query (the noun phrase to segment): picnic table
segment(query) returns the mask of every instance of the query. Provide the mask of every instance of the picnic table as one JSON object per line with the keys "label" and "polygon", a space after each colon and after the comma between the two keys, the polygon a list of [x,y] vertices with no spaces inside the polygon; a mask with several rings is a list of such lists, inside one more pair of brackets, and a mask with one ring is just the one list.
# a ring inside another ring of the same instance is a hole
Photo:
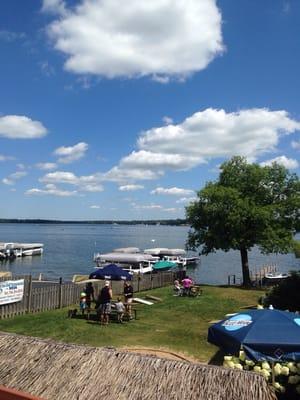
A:
{"label": "picnic table", "polygon": [[[88,308],[84,311],[86,312],[87,320],[91,320],[91,316],[96,318],[98,317],[98,313],[96,309],[94,308]],[[117,317],[117,312],[115,308],[114,307],[114,303],[112,303],[111,313],[110,314],[110,318],[112,319]],[[131,309],[132,315],[132,319],[137,319],[137,309],[132,307]],[[123,316],[123,320],[128,320],[130,319],[129,314],[125,312]]]}

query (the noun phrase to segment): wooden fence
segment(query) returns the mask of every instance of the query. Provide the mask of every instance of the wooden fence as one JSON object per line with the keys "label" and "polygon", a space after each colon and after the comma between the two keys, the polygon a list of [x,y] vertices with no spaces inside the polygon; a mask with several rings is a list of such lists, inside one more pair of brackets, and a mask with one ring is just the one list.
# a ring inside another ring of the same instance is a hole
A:
{"label": "wooden fence", "polygon": [[[0,281],[22,279],[24,279],[24,293],[22,301],[3,305],[0,305],[0,319],[13,317],[19,315],[56,309],[65,307],[79,303],[80,292],[86,287],[84,283],[75,284],[73,283],[64,283],[60,278],[59,282],[34,281],[31,276],[13,276],[13,278],[0,278]],[[134,292],[139,292],[145,290],[166,286],[172,284],[174,280],[174,273],[170,272],[165,272],[161,273],[134,276],[132,283]],[[112,285],[113,297],[123,294],[123,281],[113,281]],[[93,282],[96,296],[103,286],[103,281]]]}

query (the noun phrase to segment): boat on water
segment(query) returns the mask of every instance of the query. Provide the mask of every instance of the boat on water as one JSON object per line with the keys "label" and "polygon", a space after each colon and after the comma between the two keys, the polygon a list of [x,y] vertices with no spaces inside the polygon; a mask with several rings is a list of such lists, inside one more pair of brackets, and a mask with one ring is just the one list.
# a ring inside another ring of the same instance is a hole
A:
{"label": "boat on water", "polygon": [[154,263],[160,259],[154,256],[141,253],[136,253],[122,252],[112,251],[114,252],[104,254],[98,253],[94,255],[94,260],[98,267],[102,267],[106,264],[111,263],[115,263],[121,266],[123,269],[133,273],[138,273],[143,274],[152,272]]}
{"label": "boat on water", "polygon": [[276,273],[266,273],[264,277],[267,279],[284,279],[290,276],[288,275],[290,274],[284,273],[280,273],[274,272]]}
{"label": "boat on water", "polygon": [[290,276],[290,274],[286,273],[275,272],[271,272],[269,273],[265,273],[265,274],[262,280],[262,284],[265,285],[270,286],[275,285],[281,282]]}
{"label": "boat on water", "polygon": [[17,257],[31,256],[36,255],[41,255],[43,252],[43,246],[45,246],[41,243],[26,243],[8,242],[10,243],[4,242],[0,242],[0,259],[4,260],[7,259],[13,259]]}
{"label": "boat on water", "polygon": [[157,256],[162,260],[173,262],[175,262],[179,267],[183,267],[195,265],[199,262],[199,257],[188,257],[186,256],[186,252],[184,249],[172,248],[154,248],[150,249],[145,249],[143,253],[148,254],[155,256]]}

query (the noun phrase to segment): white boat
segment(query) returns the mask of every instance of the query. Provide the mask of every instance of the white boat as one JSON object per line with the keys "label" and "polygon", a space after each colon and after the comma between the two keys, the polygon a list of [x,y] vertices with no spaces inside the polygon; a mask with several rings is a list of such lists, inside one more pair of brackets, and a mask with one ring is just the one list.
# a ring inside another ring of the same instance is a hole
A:
{"label": "white boat", "polygon": [[37,255],[41,255],[43,252],[43,246],[45,246],[41,243],[21,243],[13,242],[9,243],[3,242],[1,243],[0,244],[0,251],[2,255],[3,253],[5,258],[10,259],[18,257]]}
{"label": "white boat", "polygon": [[152,272],[152,265],[160,258],[149,255],[141,253],[111,252],[113,253],[109,253],[103,254],[98,253],[94,255],[94,260],[97,264],[98,267],[102,267],[105,264],[109,263],[113,263],[120,264],[124,270],[135,273],[140,273],[142,274]]}
{"label": "white boat", "polygon": [[284,279],[290,276],[288,275],[290,274],[284,273],[278,273],[274,272],[276,273],[266,273],[265,276],[266,279],[275,280]]}
{"label": "white boat", "polygon": [[120,253],[133,254],[140,253],[140,249],[136,247],[127,247],[125,248],[118,248],[113,250],[114,253]]}
{"label": "white boat", "polygon": [[143,253],[158,256],[163,260],[174,262],[179,266],[183,267],[197,264],[199,260],[199,257],[186,257],[186,252],[184,249],[172,248],[154,248],[150,249],[145,249]]}

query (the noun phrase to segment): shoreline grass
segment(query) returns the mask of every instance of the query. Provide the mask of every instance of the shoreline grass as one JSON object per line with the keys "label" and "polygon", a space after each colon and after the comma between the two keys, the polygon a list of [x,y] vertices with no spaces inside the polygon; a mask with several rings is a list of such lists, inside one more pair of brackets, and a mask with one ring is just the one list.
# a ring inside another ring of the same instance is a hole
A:
{"label": "shoreline grass", "polygon": [[138,313],[138,319],[124,324],[111,323],[107,326],[101,326],[94,321],[88,321],[81,318],[67,319],[67,311],[70,307],[58,310],[20,316],[10,319],[0,320],[0,330],[2,331],[44,338],[49,338],[65,342],[95,346],[99,347],[134,348],[138,347],[168,350],[172,352],[178,352],[201,362],[207,362],[217,355],[218,348],[206,342],[209,321],[223,319],[225,314],[239,311],[240,307],[244,307],[253,304],[257,304],[257,299],[262,295],[262,291],[256,290],[246,290],[238,288],[203,286],[203,294],[198,297],[174,297],[172,287],[165,287],[138,294],[138,298],[148,294],[162,298],[162,302],[150,306],[142,305],[137,305]]}

